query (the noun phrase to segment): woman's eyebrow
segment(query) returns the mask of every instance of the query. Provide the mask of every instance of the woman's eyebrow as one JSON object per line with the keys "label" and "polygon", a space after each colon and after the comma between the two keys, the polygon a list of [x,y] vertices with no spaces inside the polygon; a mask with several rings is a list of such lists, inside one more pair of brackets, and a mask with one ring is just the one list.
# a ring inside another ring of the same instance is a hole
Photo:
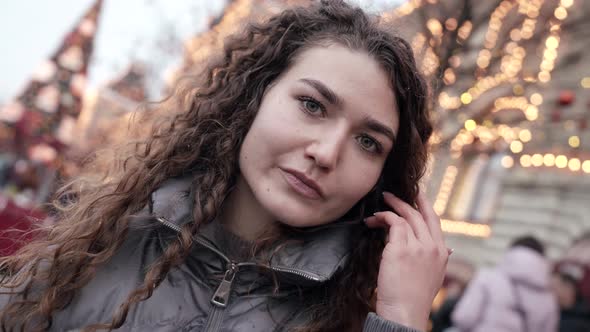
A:
{"label": "woman's eyebrow", "polygon": [[298,80],[301,82],[312,87],[316,90],[331,104],[335,106],[342,107],[344,104],[343,100],[331,89],[325,85],[325,84],[318,80],[306,78]]}
{"label": "woman's eyebrow", "polygon": [[369,129],[385,136],[391,140],[394,145],[395,143],[395,138],[396,136],[393,130],[388,127],[388,126],[373,118],[367,115],[364,119],[364,125]]}

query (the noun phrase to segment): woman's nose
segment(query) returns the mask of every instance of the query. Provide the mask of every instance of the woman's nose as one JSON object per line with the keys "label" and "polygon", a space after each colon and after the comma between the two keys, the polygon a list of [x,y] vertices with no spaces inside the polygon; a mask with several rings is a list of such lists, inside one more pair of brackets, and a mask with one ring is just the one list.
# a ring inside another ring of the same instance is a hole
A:
{"label": "woman's nose", "polygon": [[317,136],[307,147],[305,152],[307,158],[313,159],[316,164],[321,168],[329,170],[334,169],[341,160],[347,136],[348,136],[346,127],[341,125],[342,126],[334,126],[329,129],[319,130]]}

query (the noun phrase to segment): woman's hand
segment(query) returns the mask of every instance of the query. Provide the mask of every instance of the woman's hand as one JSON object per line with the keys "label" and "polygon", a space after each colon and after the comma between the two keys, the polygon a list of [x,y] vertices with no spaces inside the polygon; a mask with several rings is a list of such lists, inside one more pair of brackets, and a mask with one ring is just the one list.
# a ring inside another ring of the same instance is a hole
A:
{"label": "woman's hand", "polygon": [[417,329],[425,331],[432,302],[442,283],[449,255],[449,251],[445,245],[439,219],[424,194],[419,193],[417,201],[418,205],[418,210],[393,195],[389,193],[384,193],[384,201],[400,215],[390,211],[379,212],[365,220],[368,227],[384,227],[389,228],[388,241],[384,249],[379,268],[376,313],[383,318]]}

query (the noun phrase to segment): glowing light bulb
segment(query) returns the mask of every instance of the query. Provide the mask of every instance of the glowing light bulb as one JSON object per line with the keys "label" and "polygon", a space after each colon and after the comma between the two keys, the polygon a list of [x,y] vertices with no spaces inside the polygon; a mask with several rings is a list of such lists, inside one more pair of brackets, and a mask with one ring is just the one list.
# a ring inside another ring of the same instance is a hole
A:
{"label": "glowing light bulb", "polygon": [[567,167],[568,161],[567,157],[563,155],[560,155],[556,157],[555,162],[556,167],[560,168],[564,168]]}
{"label": "glowing light bulb", "polygon": [[472,102],[473,98],[471,94],[469,93],[463,93],[460,98],[461,102],[466,105]]}
{"label": "glowing light bulb", "polygon": [[576,148],[580,146],[580,140],[578,136],[572,136],[568,138],[568,143],[571,147]]}
{"label": "glowing light bulb", "polygon": [[[530,98],[530,101],[532,105],[538,106],[542,104],[543,100],[543,98],[541,94],[537,93],[533,93]],[[589,83],[590,85],[590,81],[589,79]]]}
{"label": "glowing light bulb", "polygon": [[580,170],[581,164],[580,160],[577,158],[573,158],[569,160],[568,165],[569,169],[572,171],[576,171]]}
{"label": "glowing light bulb", "polygon": [[544,161],[544,159],[542,155],[540,154],[534,154],[531,158],[531,162],[533,166],[538,167],[542,166]]}
{"label": "glowing light bulb", "polygon": [[467,131],[472,131],[476,129],[477,125],[475,121],[471,119],[465,121],[465,129],[469,130]]}
{"label": "glowing light bulb", "polygon": [[521,166],[526,168],[531,166],[531,156],[525,154],[520,157],[520,162]]}
{"label": "glowing light bulb", "polygon": [[514,163],[514,161],[512,157],[510,156],[504,156],[501,160],[501,165],[505,168],[509,168],[513,167]]}
{"label": "glowing light bulb", "polygon": [[529,129],[524,129],[519,132],[519,139],[523,142],[528,142],[532,139],[532,135]]}
{"label": "glowing light bulb", "polygon": [[568,14],[566,9],[562,7],[559,7],[555,9],[554,14],[555,17],[560,20],[564,20],[567,16]]}
{"label": "glowing light bulb", "polygon": [[555,165],[555,156],[552,154],[545,154],[545,155],[543,159],[544,165],[548,167],[551,167]]}
{"label": "glowing light bulb", "polygon": [[510,148],[513,153],[518,153],[522,152],[523,148],[523,146],[522,142],[518,141],[514,141],[510,143]]}

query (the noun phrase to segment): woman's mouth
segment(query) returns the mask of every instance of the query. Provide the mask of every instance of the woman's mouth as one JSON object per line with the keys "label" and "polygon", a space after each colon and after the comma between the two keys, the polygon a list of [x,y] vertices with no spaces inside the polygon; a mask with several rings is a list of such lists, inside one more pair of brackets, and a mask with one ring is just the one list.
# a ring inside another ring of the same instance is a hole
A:
{"label": "woman's mouth", "polygon": [[281,172],[283,176],[286,181],[294,191],[303,196],[307,198],[317,200],[323,197],[322,191],[318,184],[313,180],[309,178],[302,173],[294,170],[283,169],[281,168]]}

